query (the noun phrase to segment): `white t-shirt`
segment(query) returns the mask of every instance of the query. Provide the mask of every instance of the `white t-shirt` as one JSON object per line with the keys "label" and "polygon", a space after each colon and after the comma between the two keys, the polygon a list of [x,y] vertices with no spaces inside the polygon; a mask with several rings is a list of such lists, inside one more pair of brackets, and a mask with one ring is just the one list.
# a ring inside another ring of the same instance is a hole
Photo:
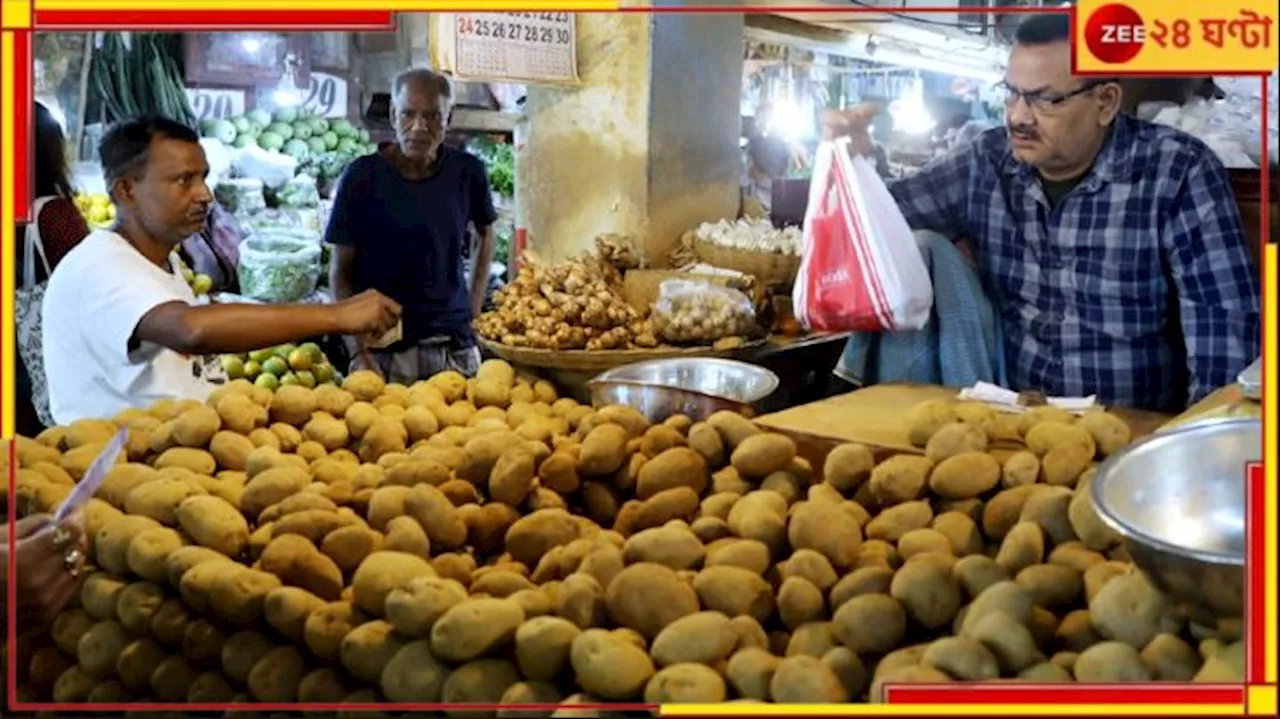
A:
{"label": "white t-shirt", "polygon": [[174,301],[196,304],[195,297],[182,275],[155,266],[115,231],[97,230],[90,234],[61,260],[49,281],[43,302],[43,347],[52,416],[61,426],[83,418],[109,418],[130,407],[143,408],[162,398],[203,400],[212,389],[213,370],[205,357],[185,355],[149,342],[129,352],[129,341],[141,319],[154,307]]}

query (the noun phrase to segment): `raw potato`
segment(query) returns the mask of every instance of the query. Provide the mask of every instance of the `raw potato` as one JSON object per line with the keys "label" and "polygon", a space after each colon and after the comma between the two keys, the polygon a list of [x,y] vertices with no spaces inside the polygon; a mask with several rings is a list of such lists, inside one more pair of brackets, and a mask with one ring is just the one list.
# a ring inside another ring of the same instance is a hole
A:
{"label": "raw potato", "polygon": [[744,479],[751,480],[759,480],[775,472],[786,469],[796,456],[797,450],[794,440],[779,434],[762,433],[747,438],[737,445],[732,453],[730,463]]}
{"label": "raw potato", "polygon": [[224,500],[210,496],[193,496],[184,500],[177,508],[178,525],[197,543],[231,557],[238,557],[247,545],[249,538],[249,525],[240,512]]}
{"label": "raw potato", "polygon": [[925,487],[931,472],[934,468],[932,461],[925,457],[903,454],[889,458],[875,467],[871,472],[867,486],[871,495],[884,505],[894,505],[917,499]]}
{"label": "raw potato", "polygon": [[300,684],[308,672],[305,658],[298,649],[292,646],[283,646],[272,650],[262,657],[252,670],[248,678],[247,687],[255,700],[266,703],[283,703],[296,701]]}
{"label": "raw potato", "polygon": [[1080,653],[1074,665],[1074,673],[1077,681],[1084,683],[1129,682],[1143,682],[1152,680],[1151,672],[1143,662],[1138,650],[1126,643],[1113,641],[1106,641],[1091,646]]}
{"label": "raw potato", "polygon": [[381,551],[372,554],[363,561],[353,576],[351,583],[355,604],[363,610],[376,616],[382,614],[387,596],[391,591],[407,586],[410,581],[420,576],[435,576],[435,572],[430,563],[420,557],[399,552]]}
{"label": "raw potato", "polygon": [[926,401],[912,407],[908,412],[906,418],[906,429],[908,440],[917,447],[926,447],[929,439],[943,427],[959,420],[953,403],[940,401]]}
{"label": "raw potato", "polygon": [[863,445],[851,443],[837,446],[829,452],[824,462],[823,473],[823,480],[843,494],[850,495],[860,487],[869,477],[875,465],[874,455]]}
{"label": "raw potato", "polygon": [[985,453],[988,446],[987,434],[979,427],[973,424],[957,422],[943,426],[931,436],[925,446],[925,456],[937,465],[956,455],[972,452]]}
{"label": "raw potato", "polygon": [[984,494],[999,483],[1001,475],[1001,467],[995,458],[984,452],[968,451],[953,454],[935,467],[929,477],[929,487],[935,494],[948,499],[969,499]]}
{"label": "raw potato", "polygon": [[1100,457],[1108,457],[1130,443],[1132,439],[1132,430],[1127,423],[1115,415],[1104,411],[1086,412],[1078,421],[1076,425],[1088,432],[1094,440]]}

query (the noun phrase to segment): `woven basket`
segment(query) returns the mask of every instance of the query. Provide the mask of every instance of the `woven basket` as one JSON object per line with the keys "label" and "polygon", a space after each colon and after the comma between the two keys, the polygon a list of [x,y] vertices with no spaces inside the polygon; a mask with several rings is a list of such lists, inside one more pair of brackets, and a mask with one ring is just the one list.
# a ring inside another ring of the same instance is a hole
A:
{"label": "woven basket", "polygon": [[789,289],[794,283],[802,260],[796,255],[750,251],[724,247],[700,239],[695,241],[695,250],[701,262],[755,276],[761,286],[782,286]]}
{"label": "woven basket", "polygon": [[487,352],[514,365],[574,372],[600,372],[636,362],[683,357],[731,358],[743,351],[763,345],[764,340],[750,341],[736,348],[717,351],[708,346],[702,347],[611,350],[554,350],[514,347],[480,338],[480,345]]}

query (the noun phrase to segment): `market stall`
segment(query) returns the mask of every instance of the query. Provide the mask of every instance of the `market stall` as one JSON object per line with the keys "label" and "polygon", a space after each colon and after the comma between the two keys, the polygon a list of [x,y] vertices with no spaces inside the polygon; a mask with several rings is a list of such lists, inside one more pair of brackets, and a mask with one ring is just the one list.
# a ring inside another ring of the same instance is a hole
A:
{"label": "market stall", "polygon": [[[500,361],[488,361],[475,381],[448,372],[406,388],[357,372],[337,385],[264,387],[238,379],[203,402],[170,402],[15,439],[16,492],[5,499],[19,515],[56,509],[80,482],[98,487],[82,511],[91,543],[79,593],[19,665],[21,699],[64,702],[463,702],[508,703],[773,701],[815,703],[882,700],[885,684],[1017,678],[1026,681],[1241,681],[1243,623],[1229,612],[1230,582],[1202,607],[1185,607],[1168,575],[1132,571],[1144,537],[1105,520],[1092,485],[1118,481],[1119,456],[1155,426],[1157,418],[1096,408],[1074,412],[1051,406],[1017,410],[958,399],[955,389],[882,386],[751,420],[729,410],[692,416],[621,406],[583,406]],[[118,431],[125,440],[121,455],[99,468],[91,462]],[[829,438],[820,456],[804,434]],[[686,378],[708,371],[693,359]]]}

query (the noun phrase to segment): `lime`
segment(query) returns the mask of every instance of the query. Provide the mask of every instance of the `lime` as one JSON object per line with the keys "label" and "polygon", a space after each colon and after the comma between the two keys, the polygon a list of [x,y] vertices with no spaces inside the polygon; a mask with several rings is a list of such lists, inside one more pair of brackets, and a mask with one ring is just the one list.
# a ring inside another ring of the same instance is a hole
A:
{"label": "lime", "polygon": [[252,380],[259,376],[262,370],[261,365],[258,361],[250,360],[243,364],[243,376],[248,379]]}
{"label": "lime", "polygon": [[331,364],[323,363],[312,365],[311,372],[318,383],[323,383],[331,381],[334,376],[334,370]]}
{"label": "lime", "polygon": [[310,369],[313,364],[313,359],[312,355],[302,348],[298,348],[287,356],[287,361],[291,369],[298,371],[305,371]]}
{"label": "lime", "polygon": [[325,355],[319,345],[313,342],[308,342],[300,345],[299,349],[305,352],[311,356],[314,364],[323,362],[325,359]]}
{"label": "lime", "polygon": [[231,354],[221,356],[220,361],[223,368],[226,374],[229,379],[237,379],[245,376],[245,365],[242,359],[238,355]]}
{"label": "lime", "polygon": [[292,344],[284,344],[277,347],[272,351],[274,355],[283,359],[287,359],[289,355],[298,348]]}
{"label": "lime", "polygon": [[198,296],[207,294],[212,290],[213,284],[212,278],[207,275],[201,274],[197,274],[191,282],[192,292]]}
{"label": "lime", "polygon": [[289,371],[289,367],[283,358],[273,356],[262,362],[262,371],[279,377]]}
{"label": "lime", "polygon": [[280,386],[291,385],[300,385],[301,383],[299,378],[294,372],[286,372],[280,377],[279,382]]}
{"label": "lime", "polygon": [[188,268],[183,267],[182,271],[182,275],[185,281],[189,284],[193,282],[195,278],[195,273]]}
{"label": "lime", "polygon": [[312,372],[304,370],[298,372],[294,375],[299,385],[308,388],[313,388],[316,386],[317,382]]}
{"label": "lime", "polygon": [[260,364],[275,355],[271,349],[258,349],[260,350],[255,350],[249,353],[249,359],[257,362]]}
{"label": "lime", "polygon": [[255,385],[273,391],[280,386],[280,382],[276,376],[265,372],[258,375],[254,382]]}

